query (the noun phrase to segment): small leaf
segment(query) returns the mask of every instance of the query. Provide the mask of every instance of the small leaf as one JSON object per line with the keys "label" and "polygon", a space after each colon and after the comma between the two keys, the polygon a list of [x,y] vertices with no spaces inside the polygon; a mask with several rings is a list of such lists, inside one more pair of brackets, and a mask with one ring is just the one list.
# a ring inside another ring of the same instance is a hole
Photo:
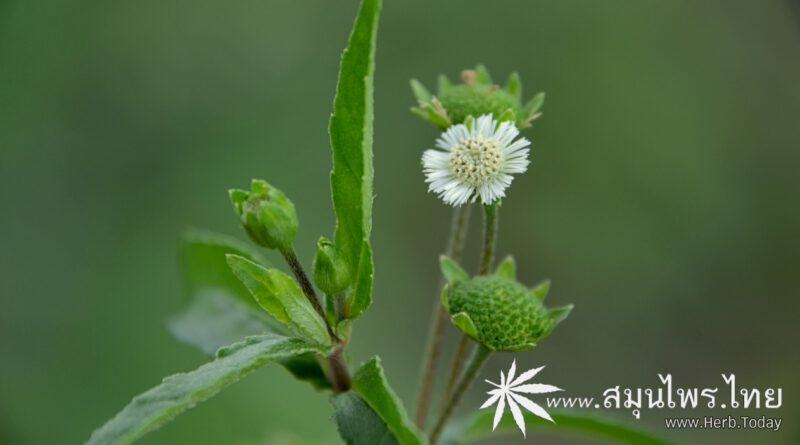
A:
{"label": "small leaf", "polygon": [[508,81],[505,87],[506,91],[517,99],[521,99],[522,89],[520,75],[516,72],[512,72],[509,77]]}
{"label": "small leaf", "polygon": [[181,237],[179,252],[179,262],[183,281],[186,292],[188,298],[194,298],[201,294],[211,292],[222,292],[241,301],[252,308],[258,307],[247,289],[233,273],[226,262],[225,254],[236,254],[258,263],[266,265],[266,261],[255,249],[233,237],[197,229],[189,229]]}
{"label": "small leaf", "polygon": [[[273,329],[267,323],[265,319],[250,307],[222,293],[214,291],[198,295],[186,309],[168,321],[168,328],[175,337],[186,344],[196,347],[207,354],[212,355],[221,347],[241,340],[246,337],[260,334]],[[283,327],[276,324],[274,327]]]}
{"label": "small leaf", "polygon": [[[563,409],[559,410],[548,409],[549,413],[556,423],[552,423],[525,411],[524,419],[530,433],[538,431],[550,434],[562,432],[572,435],[578,434],[594,440],[607,439],[619,444],[638,445],[675,445],[675,442],[670,441],[625,422],[593,413],[581,412]],[[496,438],[504,433],[519,433],[518,427],[510,416],[505,416],[493,432],[492,425],[494,413],[490,411],[483,411],[464,421],[454,422],[444,431],[440,445],[454,445],[458,443],[465,443],[490,437]]]}
{"label": "small leaf", "polygon": [[386,379],[378,357],[375,357],[366,363],[352,376],[352,387],[386,424],[389,429],[401,445],[423,445],[427,443],[420,431],[416,428],[409,418],[401,402],[389,385]]}
{"label": "small leaf", "polygon": [[293,376],[299,380],[309,382],[315,389],[322,390],[332,389],[332,386],[320,363],[319,355],[312,353],[307,353],[299,355],[293,356],[278,360],[278,362],[286,368]]}
{"label": "small leaf", "polygon": [[389,429],[385,422],[354,392],[347,392],[336,395],[331,399],[334,409],[333,417],[340,435],[347,445],[401,445]]}
{"label": "small leaf", "polygon": [[446,255],[440,255],[440,267],[444,276],[449,284],[452,284],[456,282],[469,280],[469,275],[460,265]]}
{"label": "small leaf", "polygon": [[372,300],[372,291],[374,276],[374,270],[371,246],[368,240],[364,240],[360,257],[360,261],[355,280],[353,291],[349,294],[347,304],[348,305],[347,318],[354,319],[361,315],[371,304]]}
{"label": "small leaf", "polygon": [[446,284],[443,288],[440,297],[440,301],[443,308],[447,311],[449,311],[448,294],[449,289],[449,285]]}
{"label": "small leaf", "polygon": [[339,247],[352,270],[358,270],[361,264],[360,255],[364,251],[363,242],[369,239],[372,219],[373,181],[373,88],[374,58],[378,19],[381,6],[381,0],[362,0],[347,46],[342,55],[335,99],[329,126],[330,139],[333,153],[333,168],[331,174],[332,199],[336,216],[335,244]]}
{"label": "small leaf", "polygon": [[487,86],[492,85],[493,82],[489,73],[485,66],[481,64],[478,64],[475,70],[475,79],[478,84]]}
{"label": "small leaf", "polygon": [[560,307],[554,308],[549,309],[547,313],[548,316],[552,322],[552,324],[547,333],[548,335],[559,324],[569,316],[574,307],[575,306],[571,304]]}
{"label": "small leaf", "polygon": [[420,102],[430,102],[431,98],[431,94],[423,84],[416,79],[411,79],[410,84],[413,92],[416,98]]}
{"label": "small leaf", "polygon": [[543,301],[546,297],[549,291],[551,282],[548,280],[544,280],[544,281],[535,286],[531,291],[532,296],[538,300]]}
{"label": "small leaf", "polygon": [[232,254],[227,254],[226,256],[229,267],[233,272],[246,287],[258,305],[278,321],[287,327],[290,325],[289,321],[289,317],[280,300],[275,293],[274,285],[268,275],[267,269],[243,257]]}
{"label": "small leaf", "polygon": [[510,256],[505,257],[501,263],[497,267],[495,271],[495,275],[513,280],[516,279],[516,265],[515,261],[513,257],[509,255]]}
{"label": "small leaf", "polygon": [[524,109],[525,115],[529,118],[535,115],[541,108],[544,102],[545,98],[545,92],[540,92],[533,97],[525,106]]}
{"label": "small leaf", "polygon": [[468,314],[464,312],[460,312],[451,316],[451,321],[463,332],[467,335],[473,338],[477,338],[477,329]]}
{"label": "small leaf", "polygon": [[515,120],[515,114],[513,109],[509,108],[506,110],[497,117],[498,122],[501,122],[508,121],[513,123]]}
{"label": "small leaf", "polygon": [[204,401],[258,368],[272,361],[311,352],[327,353],[301,340],[270,334],[249,338],[245,341],[220,350],[218,358],[190,372],[177,374],[167,377],[157,386],[137,396],[119,413],[92,434],[86,445],[121,445],[130,444],[147,433],[161,426],[198,403]]}
{"label": "small leaf", "polygon": [[444,75],[439,75],[437,79],[437,91],[440,96],[445,90],[451,89],[452,85],[449,79]]}
{"label": "small leaf", "polygon": [[307,299],[298,285],[292,278],[276,269],[266,269],[242,257],[234,255],[227,255],[229,264],[234,272],[248,288],[259,304],[263,308],[281,322],[295,335],[312,341],[325,346],[330,342],[325,323]]}

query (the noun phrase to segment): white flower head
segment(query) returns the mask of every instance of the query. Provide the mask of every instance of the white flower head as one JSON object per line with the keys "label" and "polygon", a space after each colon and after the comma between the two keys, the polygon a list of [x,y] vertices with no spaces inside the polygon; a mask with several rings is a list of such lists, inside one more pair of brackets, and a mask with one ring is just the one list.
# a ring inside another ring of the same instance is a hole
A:
{"label": "white flower head", "polygon": [[513,179],[512,175],[525,172],[529,163],[530,140],[524,138],[514,139],[520,134],[514,123],[506,121],[498,123],[491,115],[483,115],[471,122],[451,126],[436,141],[436,149],[426,150],[422,157],[423,168],[430,191],[436,193],[445,203],[455,206],[480,200],[481,204],[490,204],[504,196]]}

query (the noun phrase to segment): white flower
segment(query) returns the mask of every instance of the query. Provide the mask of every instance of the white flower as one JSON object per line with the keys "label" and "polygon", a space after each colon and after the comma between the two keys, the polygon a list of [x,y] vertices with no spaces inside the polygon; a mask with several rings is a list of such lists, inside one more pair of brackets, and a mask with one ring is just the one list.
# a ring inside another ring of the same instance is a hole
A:
{"label": "white flower", "polygon": [[515,360],[509,369],[507,377],[501,372],[501,384],[496,384],[486,379],[486,382],[498,388],[487,392],[491,396],[479,409],[483,409],[497,403],[493,424],[493,432],[503,415],[507,403],[515,422],[525,436],[526,431],[524,418],[518,404],[533,414],[554,423],[549,414],[539,405],[521,394],[541,394],[562,391],[559,387],[545,384],[522,384],[534,377],[544,366],[526,371],[515,379],[516,365]]}
{"label": "white flower", "polygon": [[489,115],[482,115],[468,126],[464,124],[452,125],[436,140],[436,149],[425,150],[422,158],[423,168],[430,191],[435,193],[448,204],[455,206],[479,200],[484,204],[491,204],[496,200],[505,196],[505,189],[509,187],[513,179],[511,175],[525,172],[529,163],[528,157],[530,142],[526,137],[514,140],[520,133],[513,123],[507,121],[499,123]]}

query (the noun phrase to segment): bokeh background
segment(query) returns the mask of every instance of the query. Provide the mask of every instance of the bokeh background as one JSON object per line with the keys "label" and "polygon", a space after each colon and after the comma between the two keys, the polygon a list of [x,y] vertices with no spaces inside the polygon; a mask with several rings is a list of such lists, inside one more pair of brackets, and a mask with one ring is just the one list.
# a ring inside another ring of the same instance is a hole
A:
{"label": "bokeh background", "polygon": [[[418,159],[438,133],[407,111],[413,102],[407,80],[414,76],[431,86],[440,72],[456,79],[461,69],[484,62],[501,83],[513,69],[521,73],[525,95],[547,91],[544,117],[525,133],[535,142],[531,170],[516,180],[502,209],[499,253],[515,253],[524,282],[552,278],[551,304],[574,303],[577,307],[568,321],[534,352],[515,354],[520,366],[548,365],[541,379],[568,389],[569,395],[596,395],[612,385],[656,386],[658,372],[672,372],[677,386],[722,386],[720,372],[735,372],[741,385],[784,388],[783,409],[758,413],[785,419],[781,432],[664,431],[663,416],[692,413],[648,411],[638,423],[686,443],[787,444],[800,442],[797,279],[800,265],[800,146],[800,38],[795,3],[783,1],[458,1],[386,0],[379,35],[376,78],[374,243],[378,272],[374,306],[356,325],[351,352],[355,363],[380,353],[391,381],[410,408],[414,403],[418,367],[438,275],[436,259],[445,242],[450,210],[426,191]],[[298,207],[302,226],[295,245],[308,265],[317,236],[332,234],[327,127],[340,55],[356,10],[356,0],[242,0],[42,1],[3,0],[0,9],[0,444],[78,444],[135,395],[157,383],[162,376],[196,367],[207,358],[170,337],[163,321],[184,305],[176,260],[177,239],[184,228],[194,226],[242,236],[225,191],[261,176],[283,189]],[[222,443],[337,443],[326,397],[293,380],[277,367],[267,367],[143,440],[143,444]],[[494,358],[486,374],[510,365],[511,355]],[[583,439],[545,437],[553,443],[596,443]],[[481,392],[476,388],[465,410],[476,409]],[[466,264],[475,267],[474,237]]]}

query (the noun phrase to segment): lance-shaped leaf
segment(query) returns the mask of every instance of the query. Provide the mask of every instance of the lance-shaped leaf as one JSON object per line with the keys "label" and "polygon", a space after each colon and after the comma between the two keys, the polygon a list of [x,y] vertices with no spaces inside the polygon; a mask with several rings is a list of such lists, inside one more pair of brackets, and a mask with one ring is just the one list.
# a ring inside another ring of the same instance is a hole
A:
{"label": "lance-shaped leaf", "polygon": [[388,426],[377,414],[357,393],[350,391],[342,394],[335,395],[332,399],[334,410],[333,418],[341,437],[347,445],[401,445]]}
{"label": "lance-shaped leaf", "polygon": [[137,396],[113,418],[93,433],[85,445],[119,445],[130,444],[145,434],[161,426],[197,404],[211,397],[227,386],[235,382],[268,362],[311,352],[326,352],[301,340],[270,334],[251,338],[220,350],[217,359],[202,366],[191,372],[172,375],[164,379],[161,384]]}
{"label": "lance-shaped leaf", "polygon": [[365,241],[369,239],[371,229],[373,193],[372,189],[373,177],[373,86],[374,58],[378,18],[381,5],[380,0],[362,0],[346,49],[342,56],[336,93],[329,129],[333,158],[333,168],[331,174],[331,184],[333,203],[336,216],[335,244],[342,250],[351,270],[369,269],[371,273],[363,273],[354,280],[372,278],[371,256],[367,264],[361,259]]}
{"label": "lance-shaped leaf", "polygon": [[452,284],[456,282],[469,280],[469,275],[456,261],[445,255],[440,255],[440,268],[448,284]]}
{"label": "lance-shaped leaf", "polygon": [[293,279],[277,269],[267,269],[245,258],[235,255],[227,255],[229,266],[249,290],[260,306],[277,320],[283,324],[295,335],[323,345],[329,344],[330,338],[327,333],[325,322],[315,310],[298,285]]}
{"label": "lance-shaped leaf", "polygon": [[[180,251],[180,264],[185,288],[191,301],[180,313],[170,318],[167,323],[170,332],[180,341],[196,348],[211,356],[220,348],[242,340],[246,337],[267,333],[289,334],[288,330],[264,312],[241,281],[236,277],[227,263],[225,254],[236,254],[263,265],[265,261],[258,253],[231,236],[193,229],[182,235]],[[298,379],[307,381],[319,390],[331,388],[317,357],[309,353],[280,360],[281,364]]]}
{"label": "lance-shaped leaf", "polygon": [[[352,376],[352,388],[371,409],[380,417],[400,445],[423,445],[427,442],[422,434],[411,421],[398,397],[389,385],[385,376],[378,357],[375,357],[366,363]],[[361,445],[361,443],[352,442],[357,445]],[[370,442],[364,442],[365,445]]]}
{"label": "lance-shaped leaf", "polygon": [[496,268],[494,275],[514,280],[516,279],[516,265],[515,261],[512,256],[508,255]]}

